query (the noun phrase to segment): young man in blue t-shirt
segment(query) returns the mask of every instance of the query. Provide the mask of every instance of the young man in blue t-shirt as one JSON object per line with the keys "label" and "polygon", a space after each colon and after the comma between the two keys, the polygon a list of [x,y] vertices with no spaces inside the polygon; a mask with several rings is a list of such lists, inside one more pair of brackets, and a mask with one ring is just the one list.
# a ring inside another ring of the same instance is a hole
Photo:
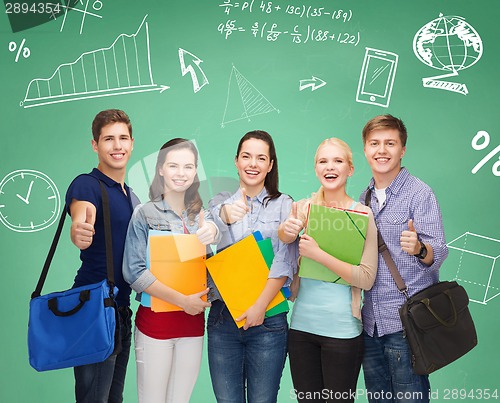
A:
{"label": "young man in blue t-shirt", "polygon": [[104,184],[109,197],[115,284],[119,289],[116,299],[120,320],[121,352],[111,356],[103,362],[81,366],[74,368],[76,403],[122,402],[124,383],[131,342],[131,331],[130,288],[123,278],[121,270],[126,232],[134,207],[138,202],[137,198],[125,183],[126,167],[133,149],[132,127],[128,116],[123,111],[112,109],[99,112],[92,123],[92,147],[98,158],[98,166],[89,173],[78,176],[69,187],[66,196],[66,204],[72,220],[71,233],[71,240],[80,250],[81,265],[75,278],[74,287],[100,282],[107,277],[106,254],[103,215],[102,197],[99,181]]}

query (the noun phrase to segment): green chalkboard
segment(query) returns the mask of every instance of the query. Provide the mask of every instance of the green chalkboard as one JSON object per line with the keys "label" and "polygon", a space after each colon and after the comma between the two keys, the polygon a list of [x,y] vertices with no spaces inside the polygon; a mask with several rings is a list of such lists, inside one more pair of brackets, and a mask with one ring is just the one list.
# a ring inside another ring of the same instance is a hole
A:
{"label": "green chalkboard", "polygon": [[[498,116],[500,82],[499,3],[489,0],[402,1],[398,0],[185,0],[181,1],[55,0],[16,3],[5,1],[0,21],[0,221],[3,303],[0,396],[1,402],[64,402],[73,399],[72,370],[37,373],[28,365],[26,341],[29,299],[46,256],[67,186],[75,176],[96,166],[96,155],[92,152],[90,124],[97,111],[109,108],[124,109],[131,117],[136,145],[129,166],[128,182],[145,200],[152,162],[160,146],[170,138],[179,136],[195,140],[201,154],[204,199],[223,189],[233,190],[237,185],[233,159],[238,139],[249,130],[262,129],[274,135],[278,152],[281,190],[299,199],[318,188],[312,167],[315,148],[325,138],[335,136],[348,141],[354,152],[355,171],[347,191],[356,198],[372,176],[363,154],[361,130],[368,119],[387,112],[403,118],[410,133],[403,165],[433,188],[440,202],[450,254],[441,271],[441,279],[458,279],[469,292],[480,343],[470,354],[431,376],[434,401],[467,400],[498,392],[500,367],[498,310],[500,306],[500,210],[500,127]],[[69,288],[79,263],[77,249],[70,243],[67,224],[44,292]],[[214,402],[205,354],[192,402]],[[136,401],[135,364],[132,354],[125,394],[126,403]],[[278,402],[289,402],[293,395],[288,365],[284,373]],[[365,402],[364,384],[361,376],[359,401]]]}

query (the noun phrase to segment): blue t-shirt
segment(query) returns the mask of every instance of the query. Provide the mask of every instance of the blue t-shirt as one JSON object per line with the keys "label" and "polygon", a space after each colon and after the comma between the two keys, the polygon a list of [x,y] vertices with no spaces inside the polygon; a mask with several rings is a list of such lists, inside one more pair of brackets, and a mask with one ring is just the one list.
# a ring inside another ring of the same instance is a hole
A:
{"label": "blue t-shirt", "polygon": [[94,168],[90,174],[84,174],[77,177],[70,186],[66,194],[66,204],[69,212],[69,206],[73,199],[90,202],[96,207],[96,220],[94,226],[95,232],[92,243],[87,249],[80,251],[81,266],[78,270],[75,280],[74,287],[96,283],[107,278],[106,255],[103,214],[101,189],[97,178],[103,182],[107,190],[110,207],[112,241],[115,283],[119,290],[116,299],[118,306],[130,306],[130,286],[123,280],[122,269],[123,255],[127,228],[135,206],[139,201],[137,197],[125,183],[126,196],[123,191],[121,185],[98,170]]}

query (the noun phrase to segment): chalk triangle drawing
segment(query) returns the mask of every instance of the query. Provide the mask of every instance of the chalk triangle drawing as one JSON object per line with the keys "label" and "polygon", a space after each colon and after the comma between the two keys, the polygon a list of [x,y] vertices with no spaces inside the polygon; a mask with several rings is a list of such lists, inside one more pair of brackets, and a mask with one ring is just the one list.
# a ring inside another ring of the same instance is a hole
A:
{"label": "chalk triangle drawing", "polygon": [[237,70],[233,64],[229,80],[226,104],[222,121],[221,126],[222,127],[229,123],[244,119],[250,120],[251,117],[271,112],[275,112],[279,113],[280,111],[274,107],[268,99]]}

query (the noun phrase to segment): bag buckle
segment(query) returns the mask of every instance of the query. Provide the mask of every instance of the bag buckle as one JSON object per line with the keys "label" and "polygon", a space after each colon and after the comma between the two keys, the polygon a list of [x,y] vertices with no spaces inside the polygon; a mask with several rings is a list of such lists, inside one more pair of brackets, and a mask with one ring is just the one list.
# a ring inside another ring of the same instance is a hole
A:
{"label": "bag buckle", "polygon": [[408,301],[410,298],[408,292],[408,287],[406,287],[402,290],[399,290],[399,292],[403,294],[406,298]]}

